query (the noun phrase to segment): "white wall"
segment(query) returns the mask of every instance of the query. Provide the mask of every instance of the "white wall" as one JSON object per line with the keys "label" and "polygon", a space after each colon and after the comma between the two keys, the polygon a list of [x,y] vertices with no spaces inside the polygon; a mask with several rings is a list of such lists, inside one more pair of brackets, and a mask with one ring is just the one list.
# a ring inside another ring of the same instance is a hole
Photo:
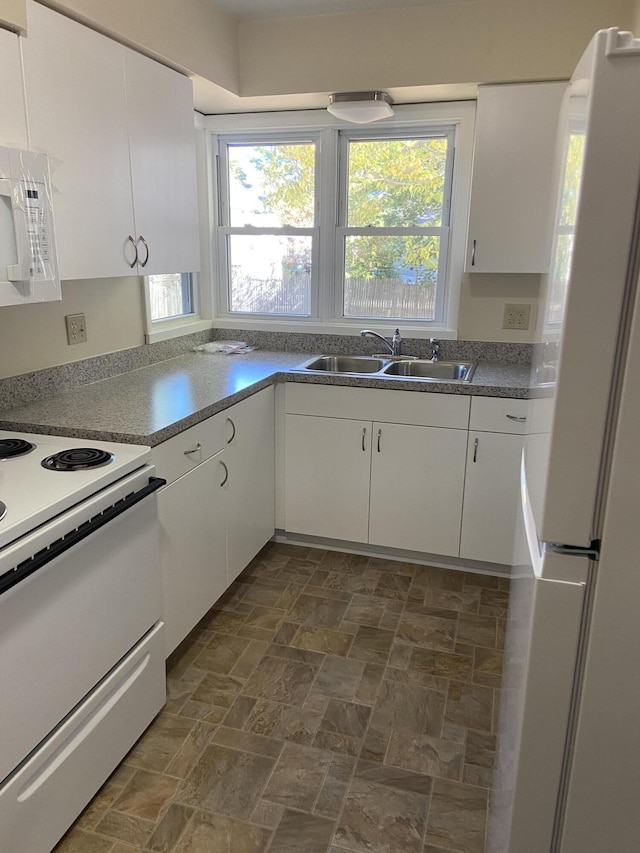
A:
{"label": "white wall", "polygon": [[[144,344],[141,284],[139,277],[124,277],[107,280],[69,281],[62,284],[63,301],[5,307],[0,307],[0,378],[79,360],[101,354]],[[85,313],[88,339],[86,343],[69,346],[66,339],[65,314]]]}
{"label": "white wall", "polygon": [[447,83],[489,82],[567,78],[596,29],[610,26],[631,27],[638,0],[473,0],[455,3],[435,3],[416,7],[341,15],[244,22],[240,24],[240,94],[244,96],[307,92],[363,90]]}

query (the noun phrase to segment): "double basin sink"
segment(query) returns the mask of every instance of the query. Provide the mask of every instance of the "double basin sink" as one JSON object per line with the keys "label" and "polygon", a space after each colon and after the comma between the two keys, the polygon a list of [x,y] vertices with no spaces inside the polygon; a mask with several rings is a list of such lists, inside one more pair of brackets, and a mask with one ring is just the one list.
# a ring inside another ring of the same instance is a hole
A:
{"label": "double basin sink", "polygon": [[392,356],[364,356],[322,355],[313,357],[295,369],[301,372],[315,372],[327,374],[344,374],[376,377],[381,378],[396,378],[453,382],[470,382],[477,363],[470,361],[436,361],[419,359],[414,357]]}

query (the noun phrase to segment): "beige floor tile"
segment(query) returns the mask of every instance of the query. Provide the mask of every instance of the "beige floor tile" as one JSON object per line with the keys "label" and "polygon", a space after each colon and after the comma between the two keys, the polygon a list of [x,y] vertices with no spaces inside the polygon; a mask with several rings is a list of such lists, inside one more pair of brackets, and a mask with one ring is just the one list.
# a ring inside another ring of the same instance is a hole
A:
{"label": "beige floor tile", "polygon": [[311,748],[287,742],[273,771],[263,795],[264,799],[284,806],[288,808],[310,811],[319,793],[332,760],[332,754],[328,751]]}
{"label": "beige floor tile", "polygon": [[227,853],[265,853],[271,836],[271,830],[246,823],[220,815],[197,812],[194,816],[175,850],[175,853],[213,853],[218,851]]}

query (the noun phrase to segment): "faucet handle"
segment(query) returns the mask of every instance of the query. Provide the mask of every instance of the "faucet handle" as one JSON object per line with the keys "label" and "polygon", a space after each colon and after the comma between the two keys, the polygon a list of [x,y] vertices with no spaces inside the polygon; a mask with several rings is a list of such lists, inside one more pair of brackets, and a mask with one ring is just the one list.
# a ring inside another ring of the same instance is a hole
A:
{"label": "faucet handle", "polygon": [[440,345],[440,341],[436,338],[430,338],[429,342],[431,349],[431,358],[433,361],[437,361],[439,353]]}

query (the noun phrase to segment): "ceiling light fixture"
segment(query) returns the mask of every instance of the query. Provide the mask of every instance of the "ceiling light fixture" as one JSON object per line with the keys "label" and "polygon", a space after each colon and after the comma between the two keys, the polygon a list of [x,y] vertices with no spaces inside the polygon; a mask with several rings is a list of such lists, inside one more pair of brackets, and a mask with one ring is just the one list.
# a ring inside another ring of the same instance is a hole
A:
{"label": "ceiling light fixture", "polygon": [[369,123],[390,117],[394,114],[391,97],[385,91],[370,91],[366,92],[332,93],[329,98],[328,112],[338,118],[352,123]]}

